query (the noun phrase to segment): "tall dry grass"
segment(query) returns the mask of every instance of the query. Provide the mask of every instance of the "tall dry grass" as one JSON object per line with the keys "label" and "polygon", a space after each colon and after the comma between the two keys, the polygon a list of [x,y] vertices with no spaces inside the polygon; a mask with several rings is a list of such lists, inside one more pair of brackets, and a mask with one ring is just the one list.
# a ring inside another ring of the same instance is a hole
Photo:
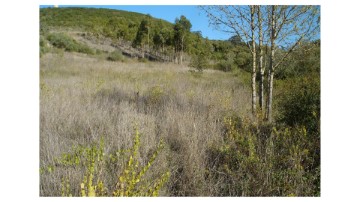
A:
{"label": "tall dry grass", "polygon": [[[165,140],[165,148],[154,163],[154,168],[150,170],[149,176],[155,175],[159,171],[170,167],[171,175],[169,182],[160,195],[169,196],[206,196],[213,195],[214,191],[205,176],[206,168],[206,149],[214,143],[223,141],[224,127],[223,117],[232,111],[243,117],[250,112],[250,92],[248,87],[237,77],[229,73],[210,70],[206,70],[201,74],[190,72],[188,68],[171,64],[157,63],[141,63],[130,61],[128,63],[112,62],[94,56],[90,57],[75,53],[65,53],[61,54],[46,54],[40,60],[40,160],[41,166],[55,163],[54,158],[72,150],[73,145],[89,145],[93,142],[98,142],[102,136],[105,142],[105,153],[131,147],[133,129],[136,124],[141,134],[142,146],[140,150],[140,163],[145,163],[145,159],[153,152],[161,137]],[[59,166],[52,172],[46,175],[40,175],[40,196],[57,196],[61,191],[61,177],[70,173],[72,177],[69,183],[74,189],[78,189],[85,171],[78,173],[70,169],[64,169]],[[110,187],[117,181],[116,177],[120,171],[115,169],[105,176],[105,184]]]}

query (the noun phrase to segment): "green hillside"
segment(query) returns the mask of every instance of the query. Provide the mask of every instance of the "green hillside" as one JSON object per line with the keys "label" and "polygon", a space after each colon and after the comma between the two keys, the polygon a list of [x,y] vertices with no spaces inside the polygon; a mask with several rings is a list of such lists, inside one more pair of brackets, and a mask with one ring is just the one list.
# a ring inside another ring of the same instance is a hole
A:
{"label": "green hillside", "polygon": [[[102,34],[114,38],[119,37],[123,37],[128,40],[134,40],[138,27],[143,19],[147,17],[146,15],[138,13],[116,10],[96,8],[44,8],[40,10],[40,21],[41,29],[58,28],[69,28],[78,29],[96,34]],[[154,27],[164,28],[165,27],[171,30],[172,24],[163,20],[151,17],[151,19],[154,23]]]}
{"label": "green hillside", "polygon": [[[181,50],[185,52],[184,61],[195,67],[202,68],[214,68],[226,71],[236,68],[242,68],[248,71],[250,62],[250,54],[245,44],[231,40],[225,41],[213,40],[209,40],[203,37],[200,31],[194,32],[190,32],[186,35],[184,45],[180,46],[176,37],[180,37],[178,33],[184,30],[176,28],[176,22],[181,25],[181,15],[179,19],[174,19],[174,24],[161,19],[154,18],[151,16],[138,13],[117,10],[96,8],[42,8],[40,11],[40,34],[45,38],[51,30],[58,30],[62,31],[69,30],[75,30],[87,33],[97,37],[108,37],[116,43],[120,40],[130,42],[134,48],[147,48],[165,55],[172,57]],[[188,19],[184,18],[185,22]]]}
{"label": "green hillside", "polygon": [[[186,32],[181,28],[182,18],[190,23],[191,29],[191,22],[183,16],[179,16],[173,23],[147,15],[133,12],[99,8],[73,8],[44,8],[40,9],[40,49],[42,53],[47,49],[43,47],[47,39],[55,47],[71,51],[95,54],[96,50],[89,50],[83,45],[78,43],[65,34],[58,36],[53,36],[52,30],[63,32],[74,30],[96,37],[104,37],[112,40],[113,44],[125,43],[132,46],[133,49],[143,50],[143,53],[139,52],[133,55],[145,57],[151,55],[161,55],[161,58],[171,58],[172,62],[176,62],[175,57],[182,57],[185,63],[198,69],[211,68],[226,71],[241,69],[251,73],[251,54],[246,44],[240,40],[236,35],[227,40],[210,40],[202,36],[201,31],[190,32],[186,33],[184,44],[179,44],[179,32]],[[311,64],[305,66],[301,63],[291,62],[291,64],[282,64],[276,74],[277,78],[283,79],[296,76],[293,69],[299,66],[304,67],[310,67]],[[308,44],[318,50],[320,45],[315,42]],[[308,59],[318,66],[318,60]],[[314,54],[307,54],[307,58]],[[282,50],[278,49],[280,56]],[[116,49],[122,49],[118,45]],[[181,56],[181,52],[185,52]]]}

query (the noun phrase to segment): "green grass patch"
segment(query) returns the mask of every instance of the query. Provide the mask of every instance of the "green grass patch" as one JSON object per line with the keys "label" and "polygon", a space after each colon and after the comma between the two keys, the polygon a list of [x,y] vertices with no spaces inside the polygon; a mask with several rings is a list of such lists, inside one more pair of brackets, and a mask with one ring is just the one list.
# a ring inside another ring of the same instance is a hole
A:
{"label": "green grass patch", "polygon": [[91,54],[91,55],[95,54],[95,51],[86,45],[78,42],[67,35],[63,33],[52,33],[47,36],[47,40],[55,47],[60,49],[64,49],[65,51],[72,52],[78,52],[82,53]]}
{"label": "green grass patch", "polygon": [[124,62],[125,60],[125,58],[120,51],[115,51],[111,52],[107,58],[107,60],[112,61],[119,61]]}

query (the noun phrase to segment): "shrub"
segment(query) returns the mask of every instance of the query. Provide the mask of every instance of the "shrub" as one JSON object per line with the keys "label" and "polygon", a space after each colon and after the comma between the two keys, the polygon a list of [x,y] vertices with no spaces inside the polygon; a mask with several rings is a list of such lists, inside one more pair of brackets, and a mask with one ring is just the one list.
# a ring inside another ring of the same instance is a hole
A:
{"label": "shrub", "polygon": [[320,78],[316,75],[312,74],[305,77],[302,77],[285,81],[286,86],[286,90],[281,94],[279,100],[277,104],[279,114],[278,112],[277,120],[287,125],[292,127],[298,125],[302,125],[312,132],[319,131],[320,115]]}
{"label": "shrub", "polygon": [[41,35],[40,36],[39,44],[40,46],[40,57],[48,52],[49,52],[49,47],[48,47],[46,39]]}
{"label": "shrub", "polygon": [[64,49],[65,49],[65,51],[73,52],[77,52],[89,54],[94,54],[94,51],[90,48],[87,46],[76,41],[70,37],[65,34],[61,33],[52,33],[47,36],[47,38],[52,45],[57,48]]}
{"label": "shrub", "polygon": [[208,68],[209,64],[208,65],[208,61],[205,55],[206,54],[201,53],[200,54],[192,56],[192,58],[189,66],[195,68],[198,72],[202,72],[204,70],[202,69]]}
{"label": "shrub", "polygon": [[283,63],[277,69],[275,76],[276,79],[284,79],[297,77],[301,77],[304,75],[314,73],[320,73],[320,40],[310,42],[305,42],[300,46],[295,49]]}
{"label": "shrub", "polygon": [[104,53],[105,53],[107,52],[97,49],[96,49],[95,53],[96,55],[100,55]]}
{"label": "shrub", "polygon": [[158,147],[151,157],[147,164],[139,168],[139,163],[136,158],[140,144],[140,138],[137,130],[134,139],[134,144],[131,150],[131,154],[125,169],[123,173],[119,176],[119,180],[117,188],[113,193],[114,196],[158,196],[159,191],[167,181],[170,176],[170,171],[163,174],[157,179],[154,180],[152,186],[146,186],[146,182],[144,185],[139,185],[142,179],[146,172],[150,167],[153,163],[161,149],[163,148],[163,144],[162,139]]}
{"label": "shrub", "polygon": [[243,51],[238,52],[234,58],[234,63],[236,66],[237,67],[244,70],[248,72],[250,72],[252,71],[252,67],[251,60],[252,62],[250,51],[247,50],[249,49],[246,49]]}
{"label": "shrub", "polygon": [[286,90],[279,96],[279,100],[277,104],[278,111],[277,120],[279,124],[292,127],[305,127],[307,131],[306,142],[308,142],[309,153],[313,154],[313,161],[309,165],[308,170],[314,171],[320,167],[320,79],[318,73],[314,73],[306,76],[294,79],[289,79],[284,81],[286,85]]}
{"label": "shrub", "polygon": [[220,60],[216,65],[216,69],[226,72],[227,72],[231,71],[235,69],[235,64],[230,60]]}
{"label": "shrub", "polygon": [[145,58],[138,58],[138,61],[142,63],[146,63],[150,61],[148,59],[144,57]]}
{"label": "shrub", "polygon": [[92,55],[96,54],[95,53],[95,51],[86,45],[78,43],[77,42],[78,46],[77,44],[78,47],[77,52],[84,53]]}
{"label": "shrub", "polygon": [[42,36],[40,36],[40,40],[39,41],[40,47],[45,47],[46,45],[46,39]]}
{"label": "shrub", "polygon": [[[60,157],[55,159],[55,165],[45,165],[40,168],[40,174],[43,175],[49,174],[53,172],[57,169],[62,169],[66,168],[71,169],[76,169],[78,173],[85,169],[83,181],[78,183],[79,188],[71,187],[69,181],[71,178],[70,173],[65,171],[65,175],[60,179],[54,181],[60,181],[61,191],[58,195],[65,196],[159,196],[159,190],[163,187],[170,177],[170,172],[167,171],[159,175],[156,179],[146,180],[146,173],[154,163],[159,153],[164,147],[162,139],[148,161],[148,162],[143,165],[139,165],[138,152],[140,145],[140,134],[137,129],[134,136],[133,145],[129,150],[121,150],[111,153],[105,153],[105,145],[102,139],[99,144],[93,144],[87,147],[79,145],[73,147],[72,153],[65,153]],[[110,168],[117,168],[117,166],[121,161],[125,153],[130,153],[123,170],[116,181],[116,185],[109,185],[103,180],[104,172],[108,171],[109,172],[118,173]],[[71,190],[75,191],[71,194]]]}
{"label": "shrub", "polygon": [[209,186],[213,186],[216,191],[215,195],[222,196],[317,196],[321,193],[319,188],[320,177],[319,166],[315,169],[310,169],[311,165],[316,159],[310,149],[313,145],[307,138],[308,133],[305,127],[283,127],[279,129],[266,125],[256,125],[247,119],[243,119],[234,115],[229,115],[224,118],[224,142],[220,144],[218,142],[211,146],[207,151],[207,164],[206,170]]}
{"label": "shrub", "polygon": [[161,106],[164,102],[165,96],[166,96],[164,88],[162,86],[156,85],[157,86],[150,87],[145,94],[147,99],[146,98],[146,103],[148,107],[153,107],[157,108]]}
{"label": "shrub", "polygon": [[107,60],[112,61],[119,61],[124,62],[125,60],[125,59],[121,52],[116,50],[116,51],[111,52],[109,56],[108,55]]}

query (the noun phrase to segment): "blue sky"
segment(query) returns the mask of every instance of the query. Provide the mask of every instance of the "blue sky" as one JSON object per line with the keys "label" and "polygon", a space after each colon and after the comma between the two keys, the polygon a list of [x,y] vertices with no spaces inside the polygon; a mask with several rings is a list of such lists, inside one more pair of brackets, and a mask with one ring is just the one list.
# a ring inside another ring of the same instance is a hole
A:
{"label": "blue sky", "polygon": [[[210,39],[216,39],[225,40],[231,37],[230,35],[213,29],[213,27],[209,26],[208,20],[205,13],[200,10],[197,6],[193,5],[185,5],[161,6],[154,5],[138,6],[132,6],[128,5],[120,6],[122,5],[114,6],[110,6],[106,5],[102,6],[99,5],[95,6],[83,6],[85,5],[77,6],[73,5],[69,6],[60,6],[58,7],[86,7],[105,8],[130,11],[146,14],[150,14],[152,17],[163,19],[172,23],[174,23],[175,19],[183,15],[191,21],[192,27],[191,31],[201,31],[203,36],[203,37],[207,37]],[[39,6],[42,7],[50,7],[48,6]]]}

